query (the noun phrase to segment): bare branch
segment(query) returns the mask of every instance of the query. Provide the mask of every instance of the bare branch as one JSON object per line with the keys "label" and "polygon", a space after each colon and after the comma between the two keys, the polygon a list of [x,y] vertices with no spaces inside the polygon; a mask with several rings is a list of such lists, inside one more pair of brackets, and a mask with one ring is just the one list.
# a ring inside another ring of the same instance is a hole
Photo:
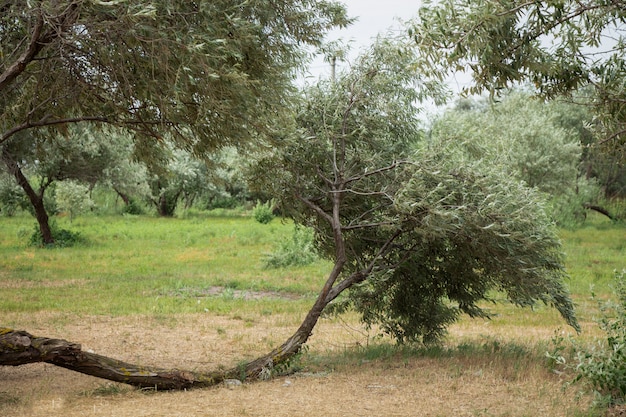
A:
{"label": "bare branch", "polygon": [[329,303],[337,297],[345,290],[360,282],[364,281],[373,271],[377,263],[387,252],[395,240],[402,234],[402,230],[398,229],[394,233],[384,244],[380,249],[376,255],[365,269],[356,272],[340,282],[334,287],[331,290],[326,297],[326,303]]}

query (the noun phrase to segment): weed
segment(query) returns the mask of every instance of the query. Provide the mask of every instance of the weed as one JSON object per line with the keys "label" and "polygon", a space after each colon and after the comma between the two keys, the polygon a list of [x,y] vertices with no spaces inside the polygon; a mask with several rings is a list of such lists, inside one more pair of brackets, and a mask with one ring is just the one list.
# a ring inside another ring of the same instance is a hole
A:
{"label": "weed", "polygon": [[266,268],[283,268],[293,266],[302,266],[311,264],[318,259],[313,240],[313,232],[309,229],[295,227],[291,239],[281,241],[276,251],[265,256],[265,264]]}
{"label": "weed", "polygon": [[255,207],[253,208],[252,213],[256,221],[262,224],[267,224],[271,222],[275,217],[273,213],[275,202],[274,200],[270,200],[265,203],[258,201]]}
{"label": "weed", "polygon": [[94,389],[82,392],[82,396],[87,397],[106,397],[119,395],[127,393],[134,389],[128,385],[117,383],[106,383],[101,385]]}

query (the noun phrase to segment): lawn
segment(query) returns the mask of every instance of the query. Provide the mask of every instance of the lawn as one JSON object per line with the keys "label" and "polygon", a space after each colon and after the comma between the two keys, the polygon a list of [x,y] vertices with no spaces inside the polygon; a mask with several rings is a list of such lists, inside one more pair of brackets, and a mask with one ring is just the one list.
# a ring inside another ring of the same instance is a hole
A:
{"label": "lawn", "polygon": [[[579,394],[580,386],[563,387],[572,375],[555,373],[545,355],[555,337],[566,333],[586,342],[599,333],[593,319],[598,313],[596,298],[609,299],[614,270],[626,268],[626,228],[595,217],[578,229],[561,231],[573,298],[584,330],[580,336],[573,333],[553,310],[543,306],[521,310],[504,303],[492,306],[493,317],[489,321],[464,319],[450,328],[448,341],[439,348],[398,347],[362,326],[354,315],[322,319],[307,348],[290,373],[270,381],[188,392],[158,393],[141,391],[42,364],[0,369],[0,414],[9,416],[150,415],[292,416],[296,415],[551,416],[593,416],[601,414],[588,408],[592,396]],[[184,218],[163,218],[124,216],[85,216],[71,222],[66,218],[55,219],[60,226],[80,233],[87,242],[76,247],[60,249],[34,249],[26,244],[35,224],[31,217],[0,218],[0,324],[44,336],[62,338],[83,344],[83,348],[127,361],[174,368],[207,370],[231,365],[267,352],[288,337],[298,326],[329,271],[329,263],[319,261],[305,267],[267,269],[264,259],[280,242],[291,238],[293,225],[276,220],[265,226],[246,216],[195,215]]]}

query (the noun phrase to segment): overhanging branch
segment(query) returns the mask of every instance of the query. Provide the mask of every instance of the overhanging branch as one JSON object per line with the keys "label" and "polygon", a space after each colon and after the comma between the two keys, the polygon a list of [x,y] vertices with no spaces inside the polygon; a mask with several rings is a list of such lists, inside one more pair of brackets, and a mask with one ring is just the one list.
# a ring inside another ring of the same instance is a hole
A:
{"label": "overhanging branch", "polygon": [[3,133],[0,140],[0,144],[5,142],[12,136],[18,132],[32,128],[43,127],[63,124],[83,122],[87,121],[108,123],[107,117],[97,116],[90,116],[71,118],[51,119],[47,116],[35,122],[29,121],[21,124]]}

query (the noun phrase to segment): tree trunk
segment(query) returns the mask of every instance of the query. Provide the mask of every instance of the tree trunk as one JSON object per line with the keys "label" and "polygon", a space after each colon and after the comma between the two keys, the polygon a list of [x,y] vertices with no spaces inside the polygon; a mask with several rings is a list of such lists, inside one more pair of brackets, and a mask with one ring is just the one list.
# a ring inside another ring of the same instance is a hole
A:
{"label": "tree trunk", "polygon": [[116,187],[113,187],[113,189],[116,193],[123,201],[126,206],[129,206],[131,202],[130,197],[126,194],[121,191]]}
{"label": "tree trunk", "polygon": [[44,244],[53,244],[54,240],[49,223],[49,218],[44,205],[43,190],[39,193],[36,193],[21,170],[19,166],[5,146],[2,152],[2,159],[6,165],[10,174],[14,176],[18,184],[24,191],[33,207],[36,219],[38,223],[40,231]]}
{"label": "tree trunk", "polygon": [[614,221],[617,219],[611,215],[609,211],[602,207],[594,205],[588,203],[584,203],[586,204],[583,204],[584,208],[595,211],[604,215],[610,219]]}
{"label": "tree trunk", "polygon": [[166,369],[136,365],[82,350],[80,345],[64,340],[33,336],[26,332],[0,327],[0,366],[17,366],[37,362],[44,362],[89,375],[142,388],[153,388],[159,390],[177,390],[206,387],[216,385],[228,379],[249,380],[270,378],[275,367],[286,362],[296,354],[308,339],[320,316],[321,312],[327,303],[320,297],[297,331],[282,345],[268,354],[243,365],[223,371],[203,372]]}

